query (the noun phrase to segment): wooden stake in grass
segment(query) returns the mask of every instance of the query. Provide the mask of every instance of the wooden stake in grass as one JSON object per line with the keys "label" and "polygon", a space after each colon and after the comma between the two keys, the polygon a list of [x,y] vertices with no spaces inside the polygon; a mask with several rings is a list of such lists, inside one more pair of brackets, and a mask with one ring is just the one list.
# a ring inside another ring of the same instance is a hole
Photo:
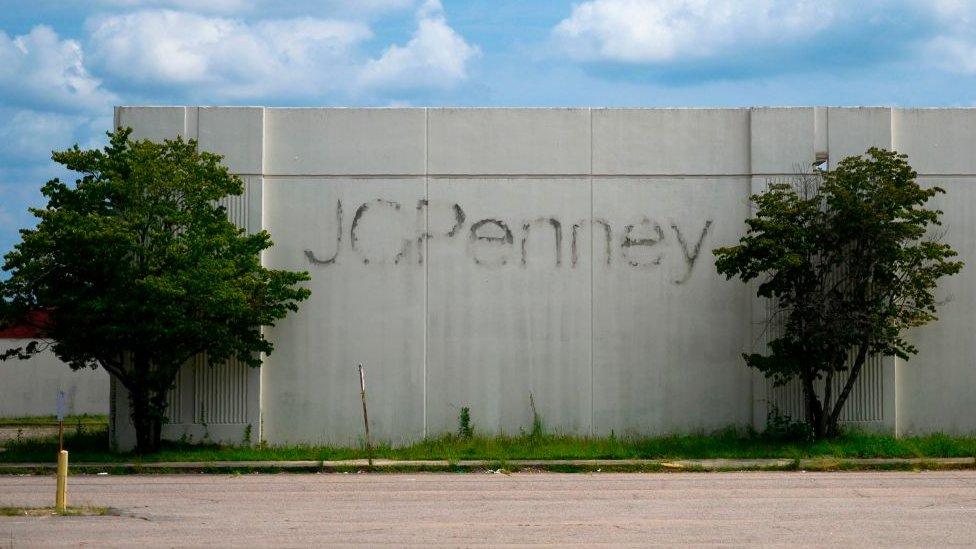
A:
{"label": "wooden stake in grass", "polygon": [[373,464],[372,450],[370,438],[368,417],[366,401],[365,375],[363,365],[360,363],[358,367],[359,371],[361,394],[365,431],[365,440],[368,463],[371,468]]}

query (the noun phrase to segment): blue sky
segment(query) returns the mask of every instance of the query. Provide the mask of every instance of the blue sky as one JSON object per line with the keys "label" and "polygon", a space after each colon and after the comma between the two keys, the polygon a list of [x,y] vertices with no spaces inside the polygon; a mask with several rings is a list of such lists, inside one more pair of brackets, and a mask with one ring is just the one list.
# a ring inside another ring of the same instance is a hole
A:
{"label": "blue sky", "polygon": [[569,1],[447,0],[358,0],[0,0],[0,254],[17,241],[16,229],[32,223],[26,208],[40,203],[39,186],[50,177],[65,176],[49,160],[50,151],[73,145],[98,146],[111,123],[113,105],[169,104],[331,105],[640,106],[864,105],[972,106],[976,101],[976,0],[585,0]]}

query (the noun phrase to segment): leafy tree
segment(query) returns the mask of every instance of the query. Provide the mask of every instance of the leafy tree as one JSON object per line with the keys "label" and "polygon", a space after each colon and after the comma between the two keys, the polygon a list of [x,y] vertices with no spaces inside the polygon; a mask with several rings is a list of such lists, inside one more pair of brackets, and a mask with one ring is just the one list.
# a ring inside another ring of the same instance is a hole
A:
{"label": "leafy tree", "polygon": [[[798,377],[803,389],[806,419],[818,439],[838,434],[838,419],[867,358],[872,355],[895,356],[906,360],[918,351],[905,337],[906,330],[936,320],[935,289],[939,278],[959,272],[964,264],[951,259],[958,254],[948,245],[930,236],[930,229],[939,225],[942,211],[926,208],[926,203],[944,189],[920,187],[905,155],[872,147],[865,155],[846,158],[834,170],[819,176],[807,176],[790,183],[772,183],[766,191],[751,197],[757,207],[738,245],[715,250],[718,273],[748,281],[757,279],[759,297],[772,298],[783,333],[771,341],[766,353],[744,354],[746,363],[781,385]],[[836,397],[832,392],[843,371],[849,374]]]}
{"label": "leafy tree", "polygon": [[[205,352],[211,365],[235,358],[253,367],[260,364],[259,353],[272,353],[273,347],[260,331],[286,315],[311,293],[297,284],[309,279],[307,273],[266,269],[260,263],[260,253],[273,245],[269,233],[248,234],[231,223],[217,199],[243,193],[243,182],[221,165],[219,155],[198,151],[196,141],[178,139],[161,143],[129,140],[130,128],[109,133],[109,144],[102,150],[73,149],[52,153],[53,160],[82,175],[73,187],[55,178],[41,187],[48,206],[30,210],[39,220],[36,228],[20,230],[22,240],[5,258],[3,268],[11,277],[0,284],[0,318],[8,323],[26,318],[41,318],[41,337],[24,347],[8,351],[0,359],[25,358],[49,348],[73,369],[102,367],[128,390],[139,453],[158,450],[168,391],[173,385],[179,368],[194,356]],[[31,316],[27,313],[40,310],[48,314]]]}

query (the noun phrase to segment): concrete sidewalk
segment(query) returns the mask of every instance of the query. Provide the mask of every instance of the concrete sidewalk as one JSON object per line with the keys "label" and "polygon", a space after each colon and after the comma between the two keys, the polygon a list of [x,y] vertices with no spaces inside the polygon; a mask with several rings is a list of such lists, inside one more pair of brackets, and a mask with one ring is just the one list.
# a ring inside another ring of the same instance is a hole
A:
{"label": "concrete sidewalk", "polygon": [[[822,457],[801,459],[783,458],[761,459],[693,459],[677,460],[643,459],[511,460],[401,460],[375,459],[371,465],[367,459],[324,461],[316,460],[294,461],[230,461],[85,463],[79,462],[71,464],[72,472],[157,473],[180,472],[231,472],[240,471],[263,472],[292,471],[300,472],[363,471],[391,472],[414,471],[477,471],[481,470],[524,471],[529,470],[552,471],[726,471],[862,470],[949,469],[976,469],[976,458],[838,458]],[[49,473],[56,469],[56,463],[0,463],[0,474]]]}

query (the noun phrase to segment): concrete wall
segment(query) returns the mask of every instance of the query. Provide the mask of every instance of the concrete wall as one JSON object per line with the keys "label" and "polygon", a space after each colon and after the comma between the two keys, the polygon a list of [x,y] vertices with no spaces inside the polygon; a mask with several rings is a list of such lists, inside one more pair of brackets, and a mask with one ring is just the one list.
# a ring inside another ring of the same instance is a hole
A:
{"label": "concrete wall", "polygon": [[944,239],[956,249],[967,265],[961,273],[944,281],[938,294],[942,303],[939,322],[911,332],[912,342],[921,349],[919,355],[907,362],[899,362],[897,372],[898,432],[907,434],[940,431],[969,433],[976,432],[976,318],[976,109],[897,109],[892,111],[892,146],[908,155],[923,184],[940,186],[947,191],[936,202],[944,212]]}
{"label": "concrete wall", "polygon": [[[459,408],[467,406],[479,431],[516,433],[531,426],[530,395],[549,430],[582,434],[667,433],[763,423],[774,395],[763,380],[744,367],[739,354],[761,344],[763,307],[741,283],[716,276],[711,249],[737,241],[749,210],[747,197],[772,179],[792,176],[826,154],[831,164],[876,144],[909,152],[923,182],[942,185],[951,192],[945,202],[948,237],[968,261],[976,253],[968,188],[976,179],[976,111],[821,108],[755,109],[348,109],[118,108],[117,123],[135,127],[137,136],[157,138],[178,134],[201,139],[201,146],[227,155],[228,165],[259,190],[246,208],[277,243],[263,258],[268,267],[310,270],[313,296],[298,313],[266,331],[277,348],[247,387],[260,396],[261,436],[270,443],[355,442],[362,433],[356,364],[366,364],[372,433],[381,440],[403,442],[456,429]],[[975,348],[967,345],[975,294],[968,270],[942,288],[948,298],[941,323],[914,334],[923,353],[907,365],[881,361],[852,397],[860,402],[847,419],[898,431],[976,431]]]}
{"label": "concrete wall", "polygon": [[[102,369],[73,371],[48,350],[28,360],[10,360],[0,363],[0,417],[48,416],[56,414],[56,401],[58,390],[66,392],[66,414],[107,414],[109,410],[109,381],[107,373]],[[24,346],[31,340],[0,339],[0,353],[11,348]]]}

